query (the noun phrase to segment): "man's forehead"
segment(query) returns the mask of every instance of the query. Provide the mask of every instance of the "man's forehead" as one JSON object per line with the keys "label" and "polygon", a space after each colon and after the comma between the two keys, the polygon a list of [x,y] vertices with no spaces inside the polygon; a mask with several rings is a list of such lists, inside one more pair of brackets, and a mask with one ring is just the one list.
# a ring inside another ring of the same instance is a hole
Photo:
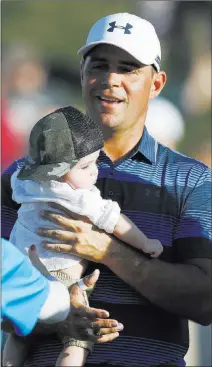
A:
{"label": "man's forehead", "polygon": [[93,49],[92,48],[86,56],[91,60],[114,61],[118,61],[122,63],[130,64],[134,64],[136,66],[142,66],[142,64],[131,55],[125,51],[120,48],[113,45],[106,44],[96,45]]}

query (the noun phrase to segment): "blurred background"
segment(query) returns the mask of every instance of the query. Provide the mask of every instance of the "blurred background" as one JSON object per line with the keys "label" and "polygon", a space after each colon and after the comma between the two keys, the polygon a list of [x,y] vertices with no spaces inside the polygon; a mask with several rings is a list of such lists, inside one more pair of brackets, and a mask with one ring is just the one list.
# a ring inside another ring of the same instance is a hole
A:
{"label": "blurred background", "polygon": [[[2,171],[6,168],[13,160],[27,154],[29,132],[39,118],[61,106],[73,105],[84,111],[84,105],[81,94],[79,68],[80,59],[77,55],[77,51],[84,43],[91,25],[103,16],[118,12],[130,12],[145,18],[153,23],[161,41],[162,51],[162,68],[167,72],[168,81],[161,96],[150,103],[146,124],[151,134],[161,142],[183,153],[199,159],[211,167],[211,1],[165,1],[109,0],[105,1],[97,0],[53,0],[38,0],[34,1],[26,0],[3,0],[1,4],[2,24],[2,86],[1,109],[2,131]],[[211,347],[211,327],[204,328],[194,324],[190,324],[192,343],[187,357],[188,365],[197,366],[212,366]]]}
{"label": "blurred background", "polygon": [[7,167],[13,159],[22,156],[27,153],[29,132],[37,120],[49,112],[59,107],[71,104],[83,110],[84,106],[81,95],[79,69],[79,58],[76,51],[84,44],[89,27],[101,17],[112,13],[125,11],[140,15],[153,23],[161,41],[162,51],[162,68],[168,73],[168,81],[161,97],[151,103],[147,119],[147,126],[151,133],[160,141],[186,154],[201,160],[211,167],[211,1],[156,1],[118,0],[114,1],[86,0],[55,1],[3,0],[1,4],[2,12],[2,168]]}

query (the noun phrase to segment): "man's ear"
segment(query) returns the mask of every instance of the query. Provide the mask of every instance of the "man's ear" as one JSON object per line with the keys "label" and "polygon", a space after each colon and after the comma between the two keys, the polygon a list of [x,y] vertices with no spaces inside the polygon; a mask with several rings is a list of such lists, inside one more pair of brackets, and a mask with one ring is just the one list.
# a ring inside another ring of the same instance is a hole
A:
{"label": "man's ear", "polygon": [[150,99],[152,99],[158,96],[162,90],[166,83],[167,77],[166,73],[163,71],[159,71],[161,72],[155,72],[152,79],[152,84],[150,94]]}

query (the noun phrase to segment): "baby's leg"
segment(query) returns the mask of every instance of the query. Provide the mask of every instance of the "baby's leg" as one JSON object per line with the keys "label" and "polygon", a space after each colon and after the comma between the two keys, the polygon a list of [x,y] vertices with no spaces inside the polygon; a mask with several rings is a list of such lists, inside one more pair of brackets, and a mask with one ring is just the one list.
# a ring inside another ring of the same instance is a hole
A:
{"label": "baby's leg", "polygon": [[88,263],[86,260],[81,260],[79,263],[70,268],[62,269],[58,271],[61,273],[67,274],[72,281],[73,283],[81,278],[87,267]]}
{"label": "baby's leg", "polygon": [[[74,339],[68,336],[59,335],[62,340],[64,347],[57,360],[56,365],[57,367],[80,366],[84,366],[89,351],[92,351],[93,343]],[[51,272],[52,275],[62,282],[69,288],[71,288],[72,284],[81,278],[87,266],[87,261],[82,260],[80,263],[71,268],[60,270],[57,272]],[[89,306],[88,300],[86,294],[82,298],[82,302]]]}
{"label": "baby's leg", "polygon": [[64,346],[63,350],[60,354],[58,358],[56,363],[56,367],[73,367],[84,366],[88,354],[88,350],[74,345],[69,345],[71,346]]}
{"label": "baby's leg", "polygon": [[30,340],[29,337],[20,337],[14,334],[10,334],[7,339],[6,342],[3,352],[3,367],[8,367],[19,366],[17,367],[23,366],[27,356],[28,350],[30,344]]}

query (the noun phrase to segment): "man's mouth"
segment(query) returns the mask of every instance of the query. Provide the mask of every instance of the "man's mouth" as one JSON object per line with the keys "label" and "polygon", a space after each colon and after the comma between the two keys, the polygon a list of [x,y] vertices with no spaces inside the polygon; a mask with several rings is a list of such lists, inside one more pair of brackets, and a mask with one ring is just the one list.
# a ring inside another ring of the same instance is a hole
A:
{"label": "man's mouth", "polygon": [[101,101],[104,104],[117,104],[117,103],[119,104],[123,102],[123,100],[117,98],[111,97],[109,97],[97,96],[97,99]]}

